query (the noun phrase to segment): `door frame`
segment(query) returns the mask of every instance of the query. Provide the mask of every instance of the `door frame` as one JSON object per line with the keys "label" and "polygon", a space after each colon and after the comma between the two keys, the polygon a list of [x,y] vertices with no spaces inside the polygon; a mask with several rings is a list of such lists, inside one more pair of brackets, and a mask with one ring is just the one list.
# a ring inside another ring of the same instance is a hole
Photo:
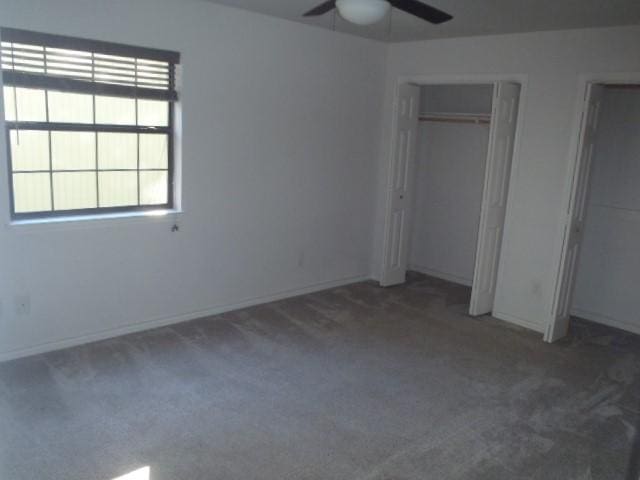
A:
{"label": "door frame", "polygon": [[[441,85],[495,85],[499,82],[511,82],[520,84],[520,99],[512,157],[511,171],[509,177],[509,185],[511,186],[519,168],[520,160],[520,147],[526,108],[528,84],[528,74],[497,74],[469,73],[467,74],[438,74],[416,75],[404,75],[396,77],[391,102],[387,109],[390,108],[391,122],[387,122],[387,128],[391,129],[390,135],[385,136],[387,143],[383,147],[385,170],[385,176],[381,185],[387,186],[392,173],[393,159],[393,147],[395,140],[394,124],[395,125],[393,106],[398,102],[400,85],[409,83],[420,86]],[[382,243],[376,262],[379,266],[381,275],[383,275],[388,225],[388,214],[390,207],[390,199],[386,190],[383,205],[384,211],[383,220]],[[514,191],[510,187],[508,191],[505,219],[509,219]],[[502,258],[504,249],[502,247],[497,271],[497,286],[501,281],[503,265]],[[508,229],[505,222],[505,231]]]}
{"label": "door frame", "polygon": [[550,342],[551,325],[555,322],[559,305],[559,299],[562,282],[562,272],[566,254],[565,243],[567,233],[567,223],[572,214],[571,201],[577,187],[575,180],[580,172],[579,154],[582,147],[584,125],[582,121],[583,114],[588,106],[588,97],[590,85],[595,84],[613,85],[618,84],[640,84],[640,72],[613,72],[609,73],[590,73],[580,75],[578,81],[569,150],[558,225],[559,234],[554,251],[552,264],[554,269],[553,284],[553,297],[544,331],[544,341]]}

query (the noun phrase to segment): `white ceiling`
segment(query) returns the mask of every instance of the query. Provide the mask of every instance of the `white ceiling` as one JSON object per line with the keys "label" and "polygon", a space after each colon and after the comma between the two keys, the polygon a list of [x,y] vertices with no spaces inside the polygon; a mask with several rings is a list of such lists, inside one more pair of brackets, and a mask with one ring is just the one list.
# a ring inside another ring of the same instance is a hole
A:
{"label": "white ceiling", "polygon": [[[392,10],[391,16],[375,25],[367,27],[356,27],[337,17],[335,23],[335,30],[389,42],[438,38],[579,28],[640,24],[640,0],[421,0],[451,14],[455,18],[446,24],[432,25],[396,9]],[[301,15],[324,0],[209,0],[220,4],[249,10],[330,29],[334,28],[334,15],[330,13],[318,18],[305,19]]]}

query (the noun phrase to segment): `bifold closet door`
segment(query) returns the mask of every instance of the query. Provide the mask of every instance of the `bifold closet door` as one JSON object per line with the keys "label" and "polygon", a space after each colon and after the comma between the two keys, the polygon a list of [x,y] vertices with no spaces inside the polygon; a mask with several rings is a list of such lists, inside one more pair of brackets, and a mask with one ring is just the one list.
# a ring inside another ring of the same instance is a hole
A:
{"label": "bifold closet door", "polygon": [[411,209],[414,185],[413,178],[416,160],[415,154],[418,125],[418,111],[420,96],[420,88],[414,85],[404,84],[399,87],[397,102],[394,106],[394,125],[391,161],[387,187],[387,209],[385,217],[384,257],[380,284],[384,287],[404,283],[406,275],[410,234]]}
{"label": "bifold closet door", "polygon": [[580,248],[582,243],[588,187],[597,130],[599,114],[603,96],[603,86],[593,84],[588,87],[587,97],[583,109],[579,152],[572,182],[572,194],[565,227],[563,251],[554,306],[554,315],[545,332],[544,341],[553,342],[565,336],[569,327],[571,303]]}
{"label": "bifold closet door", "polygon": [[491,121],[489,147],[485,172],[484,186],[472,291],[469,310],[471,315],[482,315],[492,311],[495,294],[497,274],[504,226],[509,181],[518,113],[520,86],[513,83],[499,82],[495,85]]}

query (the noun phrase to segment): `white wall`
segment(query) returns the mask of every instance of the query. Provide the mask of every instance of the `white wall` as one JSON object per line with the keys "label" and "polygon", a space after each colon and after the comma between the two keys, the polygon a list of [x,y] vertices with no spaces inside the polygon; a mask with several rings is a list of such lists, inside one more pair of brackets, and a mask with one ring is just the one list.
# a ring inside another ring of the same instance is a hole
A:
{"label": "white wall", "polygon": [[391,45],[389,52],[384,125],[378,181],[378,203],[373,261],[374,275],[379,275],[383,234],[385,189],[390,141],[392,101],[398,78],[404,76],[434,76],[449,82],[469,74],[484,78],[510,76],[527,80],[523,93],[521,136],[516,148],[506,225],[494,312],[497,316],[542,331],[550,318],[557,270],[556,266],[561,247],[563,218],[562,206],[568,195],[565,187],[568,173],[570,141],[574,127],[574,114],[577,109],[579,76],[586,73],[640,71],[640,27],[629,27],[551,32],[427,41]]}
{"label": "white wall", "polygon": [[[0,0],[0,25],[181,51],[184,67],[182,100],[183,204],[180,233],[170,233],[172,218],[138,219],[27,227],[8,226],[8,181],[4,154],[0,156],[0,359],[137,328],[187,318],[239,304],[358,278],[379,273],[384,198],[393,94],[398,76],[431,74],[443,76],[520,74],[527,76],[521,137],[516,156],[495,313],[540,330],[550,314],[555,271],[554,259],[561,249],[561,211],[579,74],[586,72],[640,71],[640,27],[615,28],[439,40],[385,46],[357,38],[195,0],[55,0]],[[31,313],[16,317],[13,302],[22,293],[31,295]],[[6,152],[5,137],[0,134],[0,152]]]}
{"label": "white wall", "polygon": [[[144,327],[141,322],[172,322],[242,303],[369,276],[375,187],[375,170],[383,91],[386,47],[378,43],[196,0],[55,0],[0,0],[0,25],[180,51],[183,59],[182,92],[183,208],[180,233],[170,233],[173,218],[139,219],[22,227],[8,225],[9,214],[5,154],[0,155],[0,302],[0,359],[59,346],[68,340],[79,341]],[[24,294],[31,295],[31,313],[20,317],[15,314],[14,297]],[[0,152],[6,152],[4,135],[0,135]]]}
{"label": "white wall", "polygon": [[481,113],[490,114],[492,109],[493,91],[493,85],[467,85],[461,84],[455,85],[451,84],[449,85],[430,85],[421,87],[421,95],[420,102],[421,112],[477,113]]}
{"label": "white wall", "polygon": [[[471,124],[428,122],[420,122],[418,135],[415,197],[408,268],[470,286],[473,280],[479,221],[489,134],[489,126],[485,124]],[[421,111],[469,113],[491,113],[493,86],[426,86],[421,89]]]}
{"label": "white wall", "polygon": [[607,89],[604,96],[595,146],[583,242],[576,280],[573,307],[573,313],[582,317],[606,323],[640,333],[640,310],[636,304],[640,287],[640,90]]}

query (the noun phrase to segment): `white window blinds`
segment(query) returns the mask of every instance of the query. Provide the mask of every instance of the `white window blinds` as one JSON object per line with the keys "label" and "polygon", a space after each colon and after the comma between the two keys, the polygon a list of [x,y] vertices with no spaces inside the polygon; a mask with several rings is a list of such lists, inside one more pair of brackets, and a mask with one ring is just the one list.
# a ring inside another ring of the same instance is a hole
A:
{"label": "white window blinds", "polygon": [[181,59],[179,53],[175,52],[39,33],[7,28],[1,28],[0,33],[0,58],[4,85],[31,88],[41,88],[53,90],[102,95],[130,97],[143,99],[177,101],[175,85],[175,68]]}

